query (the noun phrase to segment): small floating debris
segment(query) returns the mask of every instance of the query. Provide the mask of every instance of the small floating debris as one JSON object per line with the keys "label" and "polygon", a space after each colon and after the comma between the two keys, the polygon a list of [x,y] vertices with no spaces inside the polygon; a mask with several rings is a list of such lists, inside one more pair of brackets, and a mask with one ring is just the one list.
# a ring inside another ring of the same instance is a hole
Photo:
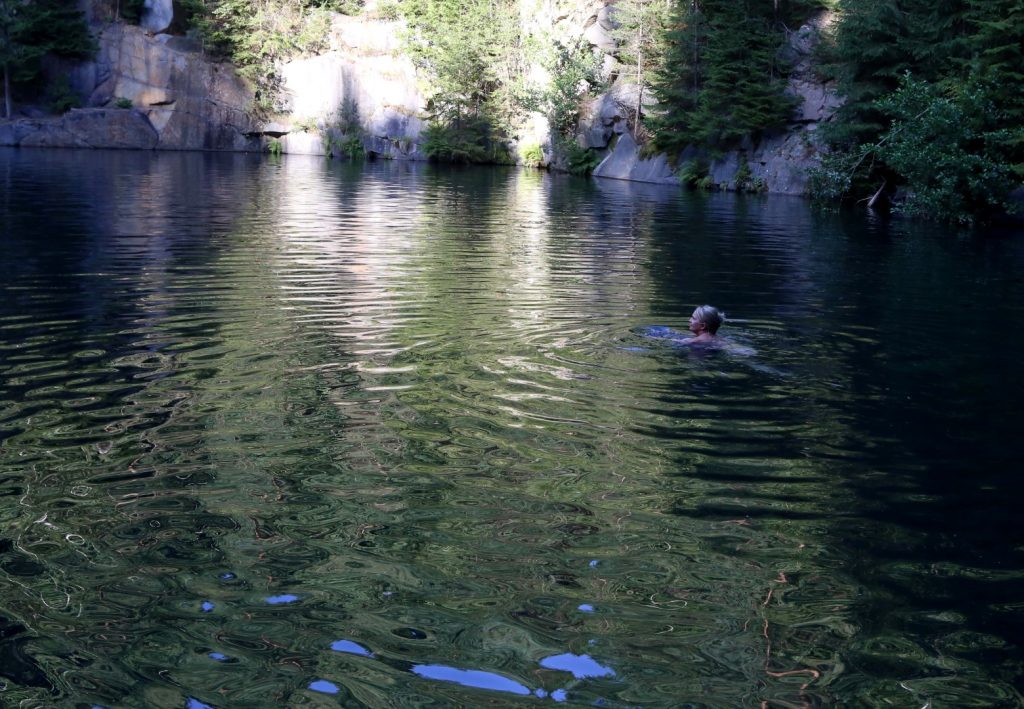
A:
{"label": "small floating debris", "polygon": [[186,704],[186,709],[216,709],[211,705],[209,705],[193,697],[187,697]]}
{"label": "small floating debris", "polygon": [[271,596],[264,599],[266,603],[275,605],[292,603],[300,599],[299,595],[291,594],[283,594],[281,595]]}
{"label": "small floating debris", "polygon": [[221,580],[234,580],[237,578],[235,574],[231,572],[223,572],[217,577]]}
{"label": "small floating debris", "polygon": [[308,686],[308,688],[314,691],[326,694],[337,694],[341,691],[338,686],[332,682],[323,679],[311,682]]}
{"label": "small floating debris", "polygon": [[208,652],[208,657],[219,662],[224,662],[228,661],[232,659],[231,657],[225,654],[218,652]]}
{"label": "small floating debris", "polygon": [[440,665],[417,665],[412,668],[413,673],[423,678],[454,683],[473,688],[500,691],[525,696],[533,693],[525,686],[513,680],[495,673],[477,670],[466,670]]}
{"label": "small floating debris", "polygon": [[406,639],[422,640],[427,638],[427,633],[418,629],[409,627],[402,627],[404,628],[399,628],[392,631],[393,634]]}
{"label": "small floating debris", "polygon": [[615,672],[610,668],[601,665],[588,655],[577,655],[570,653],[542,658],[540,664],[543,668],[569,672],[577,679],[596,677],[614,676]]}
{"label": "small floating debris", "polygon": [[591,568],[596,568],[599,564],[600,563],[598,560],[594,559],[589,562],[588,566]]}
{"label": "small floating debris", "polygon": [[208,613],[213,611],[215,607],[215,603],[208,601],[203,601],[200,606],[200,610],[204,613]]}
{"label": "small floating debris", "polygon": [[369,657],[374,657],[373,653],[354,641],[342,639],[332,642],[330,647],[333,651]]}
{"label": "small floating debris", "polygon": [[577,608],[578,611],[586,613],[591,613],[595,612],[595,607],[590,604],[580,604]]}

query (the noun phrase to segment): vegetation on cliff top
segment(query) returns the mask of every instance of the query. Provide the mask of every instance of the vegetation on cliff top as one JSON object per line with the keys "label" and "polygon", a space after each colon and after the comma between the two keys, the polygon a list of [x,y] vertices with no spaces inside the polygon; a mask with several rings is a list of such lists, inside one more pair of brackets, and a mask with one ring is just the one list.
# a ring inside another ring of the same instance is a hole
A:
{"label": "vegetation on cliff top", "polygon": [[[796,101],[786,93],[786,51],[792,29],[823,8],[832,9],[836,19],[823,36],[818,59],[824,79],[833,79],[846,103],[821,133],[829,151],[810,181],[815,198],[861,200],[879,192],[891,195],[899,210],[912,214],[967,222],[1005,206],[1008,191],[1024,178],[1024,94],[1018,90],[1024,75],[1024,0],[668,0],[620,0],[614,6],[616,62],[609,75],[597,71],[601,53],[582,41],[563,45],[541,31],[526,31],[514,0],[397,0],[381,5],[388,18],[406,20],[405,46],[428,83],[430,128],[425,135],[427,152],[443,160],[499,162],[511,159],[506,146],[527,112],[544,111],[551,122],[553,147],[582,171],[593,165],[593,155],[577,145],[581,104],[609,79],[636,83],[635,103],[626,111],[633,131],[647,152],[663,152],[674,158],[688,150],[706,158],[787,124]],[[359,0],[177,0],[175,7],[210,50],[230,58],[256,87],[258,113],[270,114],[279,108],[280,61],[299,54],[325,50],[332,12],[359,12]],[[80,14],[59,0],[0,0],[0,51],[8,113],[11,83],[32,82],[44,53],[86,56],[93,48]],[[138,19],[142,0],[116,0],[117,12]],[[536,66],[547,68],[549,82],[535,83]]]}

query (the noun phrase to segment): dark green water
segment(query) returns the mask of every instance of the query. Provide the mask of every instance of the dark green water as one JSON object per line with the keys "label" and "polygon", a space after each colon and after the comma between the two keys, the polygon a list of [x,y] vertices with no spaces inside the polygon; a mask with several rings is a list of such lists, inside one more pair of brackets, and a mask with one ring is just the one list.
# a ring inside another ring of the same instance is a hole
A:
{"label": "dark green water", "polygon": [[[816,213],[798,199],[746,199],[510,170],[445,170],[395,163],[354,166],[315,159],[163,154],[7,151],[0,156],[0,705],[14,707],[592,706],[613,707],[1015,707],[1024,687],[1024,537],[1020,520],[1024,322],[1024,237],[1011,235],[965,236],[935,228]],[[726,309],[731,352],[694,353],[647,334],[652,325],[684,329],[693,307],[705,301]]]}

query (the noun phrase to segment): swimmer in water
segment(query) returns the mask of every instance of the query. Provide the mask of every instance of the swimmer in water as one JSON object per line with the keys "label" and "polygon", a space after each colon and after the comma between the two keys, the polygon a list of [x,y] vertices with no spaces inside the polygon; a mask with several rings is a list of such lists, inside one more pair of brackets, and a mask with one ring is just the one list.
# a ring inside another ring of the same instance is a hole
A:
{"label": "swimmer in water", "polygon": [[695,309],[689,321],[689,328],[694,337],[681,341],[680,344],[687,345],[717,345],[722,342],[716,334],[719,328],[725,319],[725,314],[715,307],[708,305],[702,305]]}

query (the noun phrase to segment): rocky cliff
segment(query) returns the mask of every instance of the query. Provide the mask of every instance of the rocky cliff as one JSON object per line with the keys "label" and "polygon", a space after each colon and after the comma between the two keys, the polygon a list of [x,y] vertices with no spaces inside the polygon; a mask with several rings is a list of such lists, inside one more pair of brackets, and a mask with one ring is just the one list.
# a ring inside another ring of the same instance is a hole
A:
{"label": "rocky cliff", "polygon": [[[832,85],[821,81],[814,71],[812,52],[823,31],[835,15],[823,11],[791,35],[784,53],[793,68],[786,91],[796,99],[796,109],[784,129],[756,140],[749,140],[737,148],[709,161],[708,177],[711,184],[720,189],[733,190],[742,188],[736,181],[744,164],[748,171],[748,184],[771,193],[800,195],[806,192],[806,170],[818,162],[819,146],[815,133],[820,124],[831,119],[841,102]],[[635,86],[618,85],[594,102],[581,127],[581,140],[589,147],[600,149],[615,145],[594,171],[595,176],[646,182],[678,183],[678,176],[664,155],[643,159],[638,145],[629,134],[626,119],[628,106],[635,105]],[[705,157],[691,150],[678,157],[678,163]]]}
{"label": "rocky cliff", "polygon": [[[95,60],[83,64],[51,67],[51,72],[66,73],[87,107],[58,118],[28,117],[0,124],[0,145],[193,150],[264,150],[273,140],[275,148],[290,153],[337,154],[344,140],[356,138],[368,153],[396,159],[423,159],[419,139],[424,126],[425,99],[412,61],[400,51],[400,22],[378,18],[372,2],[361,17],[335,16],[326,51],[316,56],[297,59],[281,67],[288,112],[272,122],[255,122],[248,114],[253,95],[228,64],[212,61],[194,40],[167,33],[174,21],[172,0],[149,0],[140,28],[110,21],[84,0],[100,48]],[[787,50],[795,69],[789,80],[789,90],[800,102],[786,130],[747,144],[710,162],[708,178],[717,187],[736,189],[736,174],[745,164],[752,178],[765,191],[794,194],[804,192],[806,168],[816,161],[815,127],[831,117],[839,102],[834,93],[815,78],[809,54],[828,15],[824,14],[793,33]],[[577,142],[604,157],[594,174],[600,177],[673,184],[679,180],[665,155],[642,160],[627,119],[636,99],[636,87],[620,78],[603,94],[588,101],[578,127]],[[539,36],[568,43],[582,37],[602,59],[606,76],[615,76],[614,7],[608,0],[521,0],[521,22]],[[541,144],[550,157],[547,121],[542,114],[529,115],[516,137],[522,144]],[[537,81],[545,80],[540,66],[532,68]]]}
{"label": "rocky cliff", "polygon": [[210,61],[197,43],[182,37],[153,33],[142,28],[118,23],[92,24],[99,48],[94,60],[78,64],[52,63],[47,68],[47,73],[65,75],[85,106],[58,117],[30,117],[0,124],[0,145],[188,150],[259,150],[259,132],[245,112],[252,95],[229,65]]}

